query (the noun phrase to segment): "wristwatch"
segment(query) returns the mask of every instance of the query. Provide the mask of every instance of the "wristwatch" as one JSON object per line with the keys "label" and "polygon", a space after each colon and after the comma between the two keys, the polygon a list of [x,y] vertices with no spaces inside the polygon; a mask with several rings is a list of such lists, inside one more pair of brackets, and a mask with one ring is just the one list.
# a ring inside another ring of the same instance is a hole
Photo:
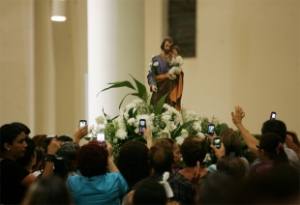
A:
{"label": "wristwatch", "polygon": [[46,162],[54,162],[56,158],[55,155],[53,155],[47,154],[44,159]]}

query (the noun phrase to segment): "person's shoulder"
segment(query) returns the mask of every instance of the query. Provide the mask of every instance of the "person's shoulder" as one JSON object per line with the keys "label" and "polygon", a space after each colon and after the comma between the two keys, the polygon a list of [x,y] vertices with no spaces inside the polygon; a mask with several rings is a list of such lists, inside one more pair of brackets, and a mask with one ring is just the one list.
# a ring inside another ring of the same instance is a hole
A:
{"label": "person's shoulder", "polygon": [[119,172],[110,172],[104,175],[109,178],[114,179],[122,177],[121,173]]}
{"label": "person's shoulder", "polygon": [[2,159],[0,164],[1,166],[1,168],[8,168],[8,169],[10,168],[18,170],[22,169],[22,166],[15,161],[14,160],[6,159]]}
{"label": "person's shoulder", "polygon": [[284,150],[289,160],[290,161],[294,162],[298,162],[299,160],[298,156],[297,155],[294,150],[291,149],[285,145],[284,146]]}
{"label": "person's shoulder", "polygon": [[18,179],[22,179],[28,175],[29,173],[29,171],[27,170],[17,162],[13,160],[7,159],[2,159],[0,165],[0,172],[1,172],[7,176],[13,176],[17,178]]}
{"label": "person's shoulder", "polygon": [[189,183],[189,181],[183,174],[178,171],[178,172],[175,173],[172,178],[173,180],[178,181]]}
{"label": "person's shoulder", "polygon": [[71,175],[67,177],[67,184],[73,185],[79,183],[81,182],[79,181],[82,181],[84,177],[80,175]]}

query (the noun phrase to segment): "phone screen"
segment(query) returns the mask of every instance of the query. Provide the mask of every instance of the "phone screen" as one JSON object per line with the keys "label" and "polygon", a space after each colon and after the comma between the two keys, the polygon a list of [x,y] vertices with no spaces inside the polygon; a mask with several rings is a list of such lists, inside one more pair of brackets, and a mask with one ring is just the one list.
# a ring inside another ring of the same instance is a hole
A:
{"label": "phone screen", "polygon": [[100,142],[104,142],[105,141],[105,137],[104,133],[98,133],[97,136],[97,141]]}
{"label": "phone screen", "polygon": [[208,127],[208,134],[212,135],[213,133],[214,135],[215,129],[215,125],[213,124],[209,124]]}
{"label": "phone screen", "polygon": [[139,133],[142,134],[144,133],[144,129],[146,128],[146,120],[144,119],[140,119],[139,124]]}
{"label": "phone screen", "polygon": [[270,120],[271,119],[276,119],[276,112],[271,112]]}
{"label": "phone screen", "polygon": [[217,148],[219,149],[221,146],[221,139],[218,137],[217,137],[213,139],[213,145]]}
{"label": "phone screen", "polygon": [[80,120],[79,123],[79,127],[81,128],[87,126],[87,121],[85,120]]}

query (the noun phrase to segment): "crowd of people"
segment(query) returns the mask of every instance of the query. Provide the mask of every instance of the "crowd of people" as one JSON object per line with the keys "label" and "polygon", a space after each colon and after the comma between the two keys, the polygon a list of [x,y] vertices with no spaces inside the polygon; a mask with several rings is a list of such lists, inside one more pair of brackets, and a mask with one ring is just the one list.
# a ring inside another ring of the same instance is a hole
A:
{"label": "crowd of people", "polygon": [[[2,125],[0,129],[0,177],[1,181],[0,198],[0,204],[90,204],[122,204],[126,205],[153,204],[259,204],[300,204],[300,174],[299,170],[300,144],[296,133],[288,131],[284,122],[276,119],[270,119],[262,124],[261,133],[258,137],[251,134],[243,123],[245,112],[241,107],[236,107],[231,114],[236,130],[230,128],[222,130],[219,137],[214,134],[207,134],[205,139],[195,136],[188,136],[180,145],[170,138],[164,138],[152,139],[151,130],[147,128],[143,135],[146,142],[134,141],[129,141],[122,145],[116,157],[109,142],[90,141],[80,147],[79,142],[88,132],[88,127],[79,128],[73,136],[61,136],[49,137],[45,135],[30,136],[30,128],[23,124],[15,122]],[[222,142],[220,147],[215,146],[212,142],[217,136]]]}
{"label": "crowd of people", "polygon": [[[237,130],[229,128],[223,129],[218,137],[210,128],[204,139],[197,136],[187,136],[181,145],[174,140],[163,136],[156,139],[152,139],[152,131],[147,127],[140,132],[142,141],[129,141],[121,145],[118,151],[114,150],[108,141],[102,141],[93,140],[81,146],[79,142],[88,134],[88,126],[79,127],[73,136],[55,136],[39,135],[31,136],[31,129],[23,123],[17,122],[1,125],[0,133],[0,204],[19,204],[28,205],[49,204],[83,205],[87,204],[96,205],[147,205],[232,204],[300,204],[300,144],[297,134],[288,130],[284,122],[273,118],[263,122],[260,136],[255,136],[245,127],[243,120],[245,113],[241,107],[237,106],[231,114],[232,121]],[[151,101],[152,105],[160,104],[161,98],[180,112],[183,87],[183,62],[178,45],[174,44],[172,38],[164,38],[161,47],[161,53],[151,59],[150,68],[147,77],[152,96]]]}

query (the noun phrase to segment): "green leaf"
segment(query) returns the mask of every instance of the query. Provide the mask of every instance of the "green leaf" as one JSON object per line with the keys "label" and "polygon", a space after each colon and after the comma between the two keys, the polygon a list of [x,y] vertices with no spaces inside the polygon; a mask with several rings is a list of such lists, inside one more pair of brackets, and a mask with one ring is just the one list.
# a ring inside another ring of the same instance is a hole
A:
{"label": "green leaf", "polygon": [[180,126],[183,128],[186,128],[192,125],[193,125],[194,122],[197,122],[197,120],[192,120],[188,121],[182,124],[184,125]]}
{"label": "green leaf", "polygon": [[176,129],[172,131],[171,136],[175,138],[179,136],[181,133],[182,129],[187,129],[191,126],[194,125],[192,124],[198,120],[191,120],[189,121],[188,121],[182,124],[182,125],[177,127]]}
{"label": "green leaf", "polygon": [[168,93],[166,94],[160,98],[156,105],[154,105],[154,113],[156,114],[160,114],[162,112],[163,106],[165,103],[166,99],[168,95]]}
{"label": "green leaf", "polygon": [[116,115],[116,116],[112,118],[112,121],[119,117],[119,115]]}
{"label": "green leaf", "polygon": [[143,101],[147,103],[148,97],[147,89],[146,89],[145,85],[136,79],[132,76],[130,75],[131,77],[134,81],[136,85],[138,95],[137,96],[141,98]]}
{"label": "green leaf", "polygon": [[[108,83],[110,86],[101,90],[100,92],[101,92],[114,88],[127,87],[132,89],[135,90],[134,86],[130,83],[132,82],[126,81],[120,81],[118,82],[114,82]],[[98,92],[97,96],[99,94]]]}
{"label": "green leaf", "polygon": [[108,116],[105,112],[103,107],[102,110],[102,111],[105,118],[108,118]]}
{"label": "green leaf", "polygon": [[145,97],[144,96],[137,92],[138,93],[133,93],[130,95],[138,97],[139,98],[145,102],[146,104]]}
{"label": "green leaf", "polygon": [[122,99],[119,105],[119,110],[121,107],[121,106],[126,98],[127,97],[130,95],[134,95],[136,93],[129,93],[125,95]]}
{"label": "green leaf", "polygon": [[178,126],[176,129],[171,132],[171,135],[173,139],[174,139],[180,135],[182,130],[182,126]]}

